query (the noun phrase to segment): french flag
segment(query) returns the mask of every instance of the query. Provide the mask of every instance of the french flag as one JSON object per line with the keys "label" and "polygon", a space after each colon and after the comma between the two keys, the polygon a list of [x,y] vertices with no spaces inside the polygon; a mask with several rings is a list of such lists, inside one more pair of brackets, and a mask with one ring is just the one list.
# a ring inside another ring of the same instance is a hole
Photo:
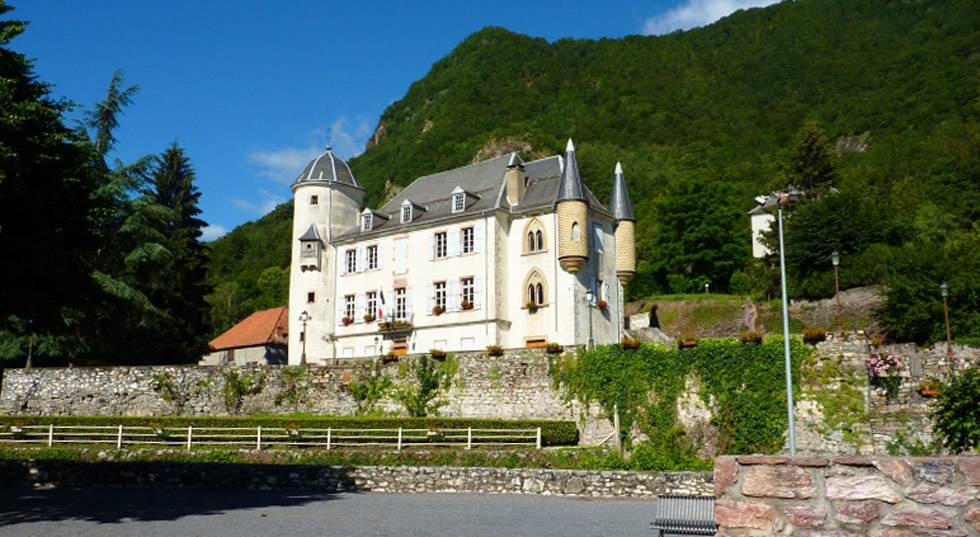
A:
{"label": "french flag", "polygon": [[377,314],[377,318],[380,319],[384,318],[384,314],[385,298],[383,292],[383,290],[379,290],[379,299],[380,297]]}

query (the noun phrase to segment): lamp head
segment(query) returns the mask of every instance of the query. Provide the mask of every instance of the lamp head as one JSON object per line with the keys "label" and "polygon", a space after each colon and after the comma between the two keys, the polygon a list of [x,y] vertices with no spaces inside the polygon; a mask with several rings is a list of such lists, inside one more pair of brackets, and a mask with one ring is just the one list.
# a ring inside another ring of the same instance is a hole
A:
{"label": "lamp head", "polygon": [[586,292],[586,296],[587,302],[591,303],[593,300],[594,295],[593,294],[591,290],[590,290]]}
{"label": "lamp head", "polygon": [[306,322],[310,320],[310,316],[308,312],[304,310],[299,316],[299,320],[302,322]]}
{"label": "lamp head", "polygon": [[948,284],[944,281],[943,281],[940,286],[940,292],[942,297],[948,297]]}
{"label": "lamp head", "polygon": [[840,260],[840,256],[839,251],[835,250],[831,253],[831,257],[832,265],[835,266],[839,266]]}

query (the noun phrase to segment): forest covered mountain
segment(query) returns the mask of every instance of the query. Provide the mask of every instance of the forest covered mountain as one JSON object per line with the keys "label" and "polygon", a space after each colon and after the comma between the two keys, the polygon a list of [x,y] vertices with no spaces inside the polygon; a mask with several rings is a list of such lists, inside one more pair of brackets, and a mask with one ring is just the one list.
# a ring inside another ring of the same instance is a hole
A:
{"label": "forest covered mountain", "polygon": [[[368,205],[381,205],[388,185],[406,185],[416,177],[510,150],[519,150],[526,158],[559,152],[568,137],[574,138],[584,179],[601,200],[607,200],[617,159],[623,163],[638,222],[639,275],[626,291],[632,297],[694,289],[710,281],[713,289],[760,293],[773,284],[771,266],[751,259],[748,216],[756,195],[819,173],[826,194],[803,205],[787,225],[794,296],[823,296],[832,291],[828,253],[837,248],[844,256],[843,284],[887,283],[893,291],[890,327],[901,337],[923,340],[936,338],[935,305],[917,306],[944,277],[974,313],[957,318],[959,334],[980,336],[980,295],[967,270],[980,269],[980,137],[980,19],[975,0],[925,1],[801,0],[736,13],[707,27],[663,36],[632,36],[620,39],[549,41],[486,27],[463,41],[382,114],[377,131],[364,153],[350,160],[351,169],[368,192]],[[217,332],[256,309],[286,303],[291,205],[284,204],[257,222],[242,225],[211,245],[212,318]]]}

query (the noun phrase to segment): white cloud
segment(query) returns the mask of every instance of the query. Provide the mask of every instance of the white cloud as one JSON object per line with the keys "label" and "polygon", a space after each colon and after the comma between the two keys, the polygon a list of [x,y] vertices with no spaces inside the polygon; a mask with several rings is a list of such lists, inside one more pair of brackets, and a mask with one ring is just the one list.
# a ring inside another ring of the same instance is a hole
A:
{"label": "white cloud", "polygon": [[209,242],[217,239],[225,235],[229,231],[224,226],[218,225],[207,225],[202,230],[201,240],[205,242]]}
{"label": "white cloud", "polygon": [[286,201],[284,197],[272,193],[264,189],[259,189],[258,192],[260,199],[257,201],[248,200],[241,198],[231,198],[230,202],[236,208],[260,217],[270,212],[278,205]]}
{"label": "white cloud", "polygon": [[647,19],[643,26],[643,32],[648,35],[657,35],[664,34],[677,30],[684,30],[709,24],[736,11],[756,7],[762,7],[776,3],[779,0],[686,0],[686,2],[664,13]]}
{"label": "white cloud", "polygon": [[327,127],[317,127],[309,133],[307,143],[303,146],[287,146],[274,149],[260,149],[248,153],[247,160],[252,164],[257,166],[256,174],[283,185],[289,185],[302,170],[309,161],[321,154],[327,145],[332,146],[334,153],[342,158],[348,159],[361,153],[373,130],[371,125],[363,118],[353,122],[345,116],[339,116]]}

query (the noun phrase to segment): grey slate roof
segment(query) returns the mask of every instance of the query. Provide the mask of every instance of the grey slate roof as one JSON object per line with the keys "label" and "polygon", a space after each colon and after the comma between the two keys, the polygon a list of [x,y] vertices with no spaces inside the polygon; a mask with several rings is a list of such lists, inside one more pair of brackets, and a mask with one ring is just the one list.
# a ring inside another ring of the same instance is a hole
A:
{"label": "grey slate roof", "polygon": [[316,181],[337,182],[360,188],[349,167],[345,161],[336,156],[332,152],[332,148],[328,146],[323,154],[310,161],[296,179],[294,185],[299,183]]}
{"label": "grey slate roof", "polygon": [[633,214],[631,203],[627,190],[621,164],[617,162],[614,183],[611,195],[610,206],[610,212],[617,221],[628,220],[634,221],[636,220]]}
{"label": "grey slate roof", "polygon": [[571,139],[569,139],[566,150],[566,160],[559,185],[558,192],[557,201],[576,200],[587,201],[576,161],[574,146]]}
{"label": "grey slate roof", "polygon": [[[422,225],[441,220],[475,215],[488,210],[503,209],[518,213],[523,211],[546,208],[551,209],[556,202],[562,171],[561,157],[557,155],[524,163],[524,171],[527,177],[527,187],[524,195],[517,206],[509,207],[503,194],[505,174],[514,157],[511,153],[468,165],[418,178],[373,213],[385,216],[388,220],[375,220],[370,231],[361,231],[359,224],[336,237],[336,241],[387,234],[411,225]],[[580,181],[583,199],[596,211],[606,215],[611,214]],[[462,212],[452,213],[452,193],[458,185],[466,194],[466,207]],[[400,224],[400,207],[406,199],[416,207],[411,224]]]}
{"label": "grey slate roof", "polygon": [[322,241],[320,236],[315,225],[311,224],[304,234],[297,240],[304,241]]}

